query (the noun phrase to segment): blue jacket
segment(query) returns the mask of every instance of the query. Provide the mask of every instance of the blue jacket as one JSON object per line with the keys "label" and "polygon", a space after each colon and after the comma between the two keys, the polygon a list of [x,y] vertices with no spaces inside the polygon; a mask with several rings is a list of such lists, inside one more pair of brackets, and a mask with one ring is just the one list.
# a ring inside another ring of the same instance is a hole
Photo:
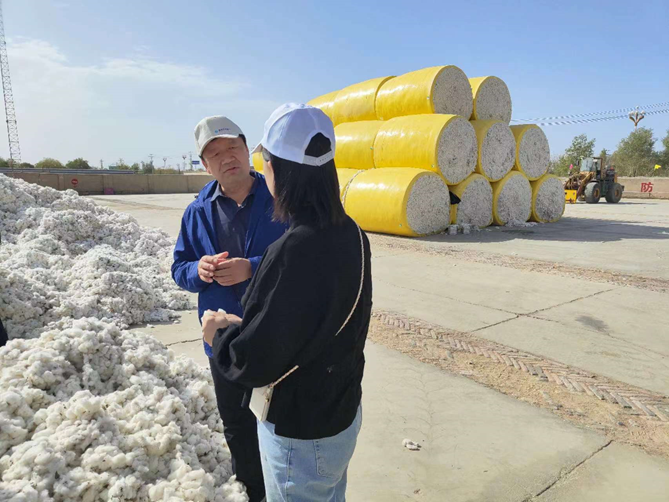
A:
{"label": "blue jacket", "polygon": [[[197,273],[199,259],[206,255],[215,255],[226,250],[219,248],[215,225],[215,210],[212,199],[217,183],[214,179],[203,188],[195,201],[188,206],[183,216],[180,233],[174,252],[174,262],[171,269],[173,278],[180,287],[194,293],[198,293],[198,316],[200,320],[205,310],[210,309],[216,311],[220,308],[231,314],[243,316],[241,301],[233,287],[224,287],[215,282],[208,283],[201,280]],[[267,247],[284,234],[287,228],[284,224],[272,221],[273,207],[273,199],[268,190],[264,176],[254,172],[258,182],[253,202],[245,244],[245,258],[249,259],[254,274]]]}

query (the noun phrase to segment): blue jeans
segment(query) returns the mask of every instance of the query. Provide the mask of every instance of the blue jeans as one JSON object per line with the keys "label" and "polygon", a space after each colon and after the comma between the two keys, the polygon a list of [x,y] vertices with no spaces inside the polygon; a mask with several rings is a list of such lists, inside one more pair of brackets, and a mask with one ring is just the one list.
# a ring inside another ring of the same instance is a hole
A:
{"label": "blue jeans", "polygon": [[287,438],[276,435],[274,425],[268,422],[258,422],[258,434],[262,466],[265,483],[267,502],[344,502],[347,482],[347,469],[355,448],[362,421],[362,408],[359,407],[356,417],[349,427],[335,436],[316,440],[304,440]]}

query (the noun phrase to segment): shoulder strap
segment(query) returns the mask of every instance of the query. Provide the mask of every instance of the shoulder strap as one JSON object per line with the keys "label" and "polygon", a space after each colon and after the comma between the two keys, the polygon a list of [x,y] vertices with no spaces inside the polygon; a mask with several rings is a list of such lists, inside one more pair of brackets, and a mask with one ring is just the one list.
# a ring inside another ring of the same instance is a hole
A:
{"label": "shoulder strap", "polygon": [[[356,227],[358,231],[360,241],[361,253],[361,275],[359,289],[353,306],[345,321],[335,335],[335,337],[338,336],[347,324],[358,306],[364,284],[365,270],[365,263],[364,242],[361,229],[356,222]],[[287,372],[280,378],[268,386],[272,389],[300,367],[296,364],[292,369]]]}

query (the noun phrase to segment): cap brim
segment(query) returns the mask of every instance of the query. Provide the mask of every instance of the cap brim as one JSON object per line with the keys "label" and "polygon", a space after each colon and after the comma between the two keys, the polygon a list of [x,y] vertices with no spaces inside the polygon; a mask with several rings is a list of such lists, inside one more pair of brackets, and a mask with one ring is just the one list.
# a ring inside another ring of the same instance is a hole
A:
{"label": "cap brim", "polygon": [[241,137],[239,136],[241,135],[227,134],[223,134],[221,135],[217,135],[210,138],[209,138],[205,144],[201,146],[199,154],[201,158],[203,153],[206,148],[213,140],[221,138],[232,139]]}
{"label": "cap brim", "polygon": [[263,143],[259,143],[253,150],[251,153],[253,154],[262,152],[263,145],[261,144]]}

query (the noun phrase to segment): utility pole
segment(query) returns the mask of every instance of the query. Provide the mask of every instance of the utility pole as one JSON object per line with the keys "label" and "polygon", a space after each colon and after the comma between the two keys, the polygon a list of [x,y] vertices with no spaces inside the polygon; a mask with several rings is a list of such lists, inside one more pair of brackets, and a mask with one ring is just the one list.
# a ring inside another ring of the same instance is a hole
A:
{"label": "utility pole", "polygon": [[166,166],[167,157],[163,157],[164,164],[163,168],[164,167],[165,170]]}
{"label": "utility pole", "polygon": [[17,167],[21,162],[21,156],[15,106],[11,82],[4,28],[4,22],[2,8],[2,1],[0,0],[0,72],[2,81],[6,118],[8,137],[8,143],[10,156],[9,163],[11,168]]}
{"label": "utility pole", "polygon": [[639,107],[637,106],[634,111],[629,113],[629,117],[635,125],[635,132],[637,129],[638,124],[645,116],[645,111],[643,111],[639,112]]}
{"label": "utility pole", "polygon": [[153,154],[149,154],[150,161],[150,165],[153,166],[153,159],[154,155]]}
{"label": "utility pole", "polygon": [[100,169],[103,170],[104,168],[103,159],[101,159],[100,162]]}
{"label": "utility pole", "polygon": [[182,155],[183,163],[183,168],[185,172],[186,169],[186,159],[187,155],[185,154]]}
{"label": "utility pole", "polygon": [[193,171],[192,156],[192,152],[189,152],[189,170],[192,171]]}

